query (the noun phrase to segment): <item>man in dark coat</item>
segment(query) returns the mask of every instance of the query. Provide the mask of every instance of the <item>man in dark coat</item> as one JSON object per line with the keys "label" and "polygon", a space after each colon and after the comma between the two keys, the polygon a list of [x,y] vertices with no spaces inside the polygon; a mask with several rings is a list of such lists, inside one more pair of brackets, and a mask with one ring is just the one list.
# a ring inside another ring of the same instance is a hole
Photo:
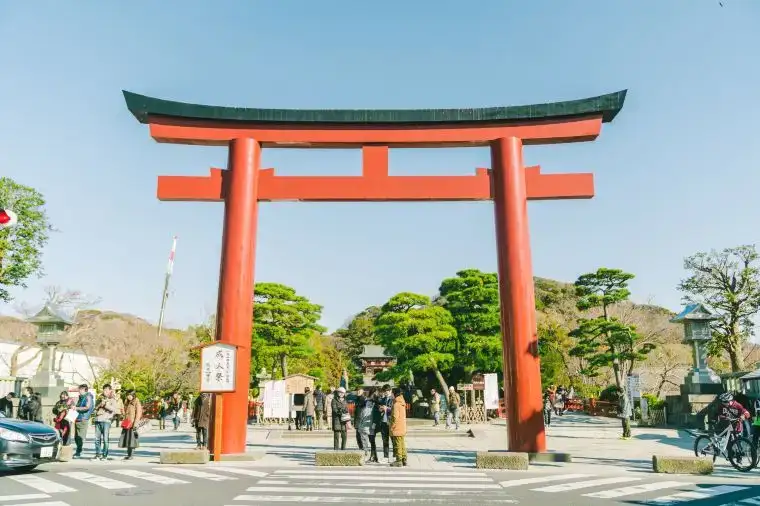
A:
{"label": "man in dark coat", "polygon": [[195,399],[192,416],[192,424],[196,430],[197,449],[207,449],[208,443],[208,433],[211,415],[211,401],[210,394],[206,393],[202,393]]}
{"label": "man in dark coat", "polygon": [[13,410],[13,400],[15,397],[15,393],[9,392],[2,398],[0,398],[0,412],[8,418],[12,418]]}

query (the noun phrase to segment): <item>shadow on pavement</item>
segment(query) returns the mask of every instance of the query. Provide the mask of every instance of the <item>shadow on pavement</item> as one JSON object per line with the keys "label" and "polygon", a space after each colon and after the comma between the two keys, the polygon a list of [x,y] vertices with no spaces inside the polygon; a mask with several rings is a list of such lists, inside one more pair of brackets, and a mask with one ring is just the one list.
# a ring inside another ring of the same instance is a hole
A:
{"label": "shadow on pavement", "polygon": [[[694,492],[699,493],[700,489],[707,491],[716,487],[744,487],[743,489],[713,497],[707,497],[701,498],[692,496],[688,497],[675,498],[671,503],[680,503],[688,500],[688,506],[724,506],[745,504],[749,506],[754,503],[739,503],[743,500],[757,497],[760,493],[760,485],[729,485],[718,483],[713,483],[708,485],[704,484],[697,485],[698,489],[694,491],[692,487],[684,488],[678,488],[670,489],[669,496],[685,492]],[[620,503],[634,505],[645,505],[652,504],[650,500],[625,500]]]}

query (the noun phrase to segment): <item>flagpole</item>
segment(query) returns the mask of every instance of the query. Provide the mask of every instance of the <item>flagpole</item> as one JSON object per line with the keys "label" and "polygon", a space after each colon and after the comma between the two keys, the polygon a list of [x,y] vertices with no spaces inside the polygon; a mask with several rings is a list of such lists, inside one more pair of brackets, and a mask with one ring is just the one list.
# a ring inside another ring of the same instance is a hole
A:
{"label": "flagpole", "polygon": [[173,272],[174,259],[176,250],[177,240],[176,234],[173,238],[173,242],[168,261],[162,298],[159,318],[157,335],[160,339],[162,333],[167,299],[168,300],[170,279]]}

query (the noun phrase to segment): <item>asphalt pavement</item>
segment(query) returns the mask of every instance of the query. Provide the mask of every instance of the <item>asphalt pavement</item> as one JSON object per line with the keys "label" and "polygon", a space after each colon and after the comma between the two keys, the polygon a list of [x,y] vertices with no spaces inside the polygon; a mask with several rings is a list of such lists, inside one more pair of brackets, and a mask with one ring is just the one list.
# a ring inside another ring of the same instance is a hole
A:
{"label": "asphalt pavement", "polygon": [[305,466],[278,468],[255,467],[248,464],[211,464],[203,466],[162,466],[150,463],[98,462],[80,461],[74,464],[42,466],[33,473],[0,475],[0,506],[92,506],[97,504],[141,506],[224,506],[320,504],[448,504],[452,505],[515,504],[530,506],[623,505],[760,506],[760,472],[757,479],[683,476],[666,476],[649,473],[616,472],[594,473],[556,468],[522,472],[483,472],[475,469],[427,470],[370,465],[359,468],[321,468]]}

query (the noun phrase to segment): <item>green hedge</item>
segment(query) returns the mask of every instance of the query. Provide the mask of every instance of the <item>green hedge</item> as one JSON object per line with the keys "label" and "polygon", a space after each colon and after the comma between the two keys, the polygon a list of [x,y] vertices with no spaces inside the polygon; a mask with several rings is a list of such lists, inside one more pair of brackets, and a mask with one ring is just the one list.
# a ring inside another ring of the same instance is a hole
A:
{"label": "green hedge", "polygon": [[315,455],[316,466],[362,466],[364,462],[364,456],[363,452],[339,451],[318,451]]}
{"label": "green hedge", "polygon": [[667,456],[658,456],[656,455],[652,457],[653,471],[657,473],[674,474],[686,474],[705,475],[712,474],[714,467],[712,458],[706,457],[693,457],[679,456],[675,457]]}
{"label": "green hedge", "polygon": [[496,469],[519,470],[528,470],[529,466],[529,455],[525,453],[499,452],[477,452],[476,457],[476,468],[481,469]]}

